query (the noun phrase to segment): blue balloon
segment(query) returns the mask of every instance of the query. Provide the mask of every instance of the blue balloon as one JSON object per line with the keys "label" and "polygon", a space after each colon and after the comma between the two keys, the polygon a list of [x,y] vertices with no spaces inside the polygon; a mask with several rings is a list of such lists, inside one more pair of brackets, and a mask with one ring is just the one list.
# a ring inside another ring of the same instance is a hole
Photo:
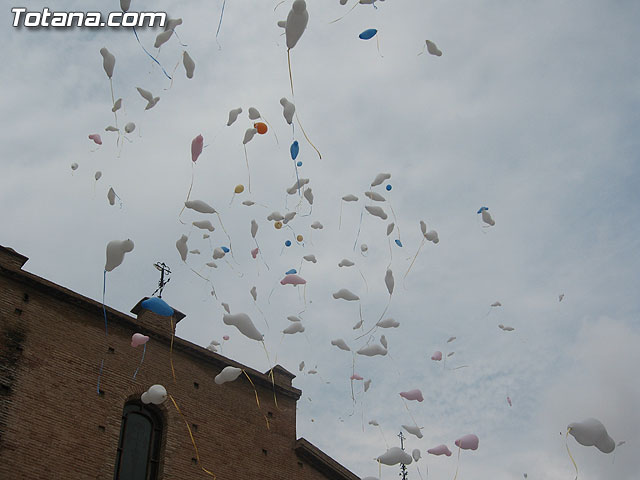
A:
{"label": "blue balloon", "polygon": [[299,144],[297,140],[291,144],[290,151],[291,156],[292,160],[296,160],[297,157],[299,153]]}
{"label": "blue balloon", "polygon": [[372,28],[373,29],[368,29],[359,34],[359,38],[364,40],[368,40],[372,38],[377,34],[377,30]]}
{"label": "blue balloon", "polygon": [[151,311],[159,315],[168,317],[173,316],[174,312],[173,308],[168,305],[165,301],[160,298],[156,297],[152,297],[141,302],[141,306],[146,309]]}
{"label": "blue balloon", "polygon": [[297,274],[297,270],[295,269],[291,269],[284,274],[288,275],[293,274]]}
{"label": "blue balloon", "polygon": [[391,191],[392,187],[390,184],[387,184],[386,186],[386,190],[389,191]]}
{"label": "blue balloon", "polygon": [[291,242],[290,240],[286,240],[285,242],[285,246],[289,247],[290,245],[291,247]]}
{"label": "blue balloon", "polygon": [[302,161],[298,161],[297,164],[298,167],[301,167],[303,165]]}
{"label": "blue balloon", "polygon": [[230,252],[229,248],[228,248],[224,246],[222,246],[221,249],[222,249],[224,253],[228,253]]}
{"label": "blue balloon", "polygon": [[395,242],[399,247],[403,247],[403,246],[400,240],[398,239],[396,239]]}
{"label": "blue balloon", "polygon": [[484,206],[480,208],[477,212],[477,214],[481,214],[483,212],[481,211],[488,210],[488,207],[484,207]]}

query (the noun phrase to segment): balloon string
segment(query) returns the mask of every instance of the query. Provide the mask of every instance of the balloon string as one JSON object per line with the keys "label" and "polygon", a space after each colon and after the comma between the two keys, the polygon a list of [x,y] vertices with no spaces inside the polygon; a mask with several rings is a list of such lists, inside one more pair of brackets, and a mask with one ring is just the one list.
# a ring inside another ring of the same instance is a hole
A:
{"label": "balloon string", "polygon": [[194,181],[194,165],[195,165],[192,161],[192,176],[190,185],[187,196],[185,201],[185,205],[183,205],[178,218],[180,222],[184,225],[185,223],[180,218],[186,207],[186,202],[189,201],[190,196],[192,189]]}
{"label": "balloon string", "polygon": [[270,329],[267,319],[264,313],[260,308],[255,300],[254,299],[254,304],[256,308],[261,314],[266,324],[268,329]]}
{"label": "balloon string", "polygon": [[386,202],[388,203],[393,216],[397,232],[398,232],[398,240],[402,241],[401,240],[401,236],[399,223],[396,216],[395,212],[390,202],[391,201]]}
{"label": "balloon string", "polygon": [[193,268],[189,267],[192,272],[210,284],[212,288],[212,292],[215,298],[218,299],[215,289],[215,287],[211,281],[195,270]]}
{"label": "balloon string", "polygon": [[345,17],[358,6],[359,2],[358,0],[357,0],[353,7],[344,15],[333,21],[329,22],[330,25],[339,21]]}
{"label": "balloon string", "polygon": [[[106,272],[107,274],[106,268],[103,272],[103,281],[102,304],[103,312],[105,323],[105,340],[108,335],[108,331],[107,318],[105,304],[106,277]],[[100,388],[101,376],[103,371],[104,361],[104,353],[101,362],[97,384],[97,393],[100,394]]]}
{"label": "balloon string", "polygon": [[576,471],[576,475],[575,480],[577,480],[578,476],[578,468],[576,463],[569,449],[568,442],[568,434],[570,433],[571,429],[572,428],[568,428],[565,438],[565,445],[569,456],[574,466]]}
{"label": "balloon string", "polygon": [[361,276],[362,277],[365,284],[366,291],[368,294],[368,283],[360,268],[356,265],[356,267],[358,270]]}
{"label": "balloon string", "polygon": [[277,135],[275,131],[272,127],[271,125],[266,118],[262,117],[262,118],[268,126],[270,131],[272,132],[276,141],[277,145],[279,145],[279,141]]}
{"label": "balloon string", "polygon": [[[112,79],[111,77],[109,78],[112,104],[112,109],[115,105],[115,100],[114,96]],[[117,110],[112,113],[114,113],[115,121],[115,127],[118,128],[118,121],[117,116]],[[118,130],[118,141],[120,137],[120,133],[119,128]]]}
{"label": "balloon string", "polygon": [[[247,373],[246,370],[242,369],[242,371],[250,383],[254,391],[255,396],[257,405],[260,412],[261,413],[262,413],[258,394],[255,386],[251,379]],[[270,425],[269,422],[268,417],[263,414],[263,416],[265,419],[267,427],[267,429],[270,429]]]}
{"label": "balloon string", "polygon": [[159,65],[166,77],[170,80],[172,80],[172,77],[168,74],[164,68],[156,58],[148,52],[144,46],[141,42],[139,38],[136,30],[135,27],[132,27],[135,36],[138,42],[144,51],[155,63]]}
{"label": "balloon string", "polygon": [[456,470],[455,475],[453,480],[456,480],[457,478],[459,466],[459,461],[460,457],[461,447],[459,447],[457,461]]}
{"label": "balloon string", "polygon": [[385,57],[380,53],[379,39],[379,35],[377,35],[376,37],[377,49],[378,53],[382,59],[383,58]]}
{"label": "balloon string", "polygon": [[407,271],[403,277],[403,282],[412,268],[416,260],[418,255],[423,247],[426,241],[426,238],[423,238],[423,239],[411,263]]}
{"label": "balloon string", "polygon": [[385,443],[387,449],[389,449],[389,447],[388,442],[387,442],[381,426],[379,424],[378,427]]}
{"label": "balloon string", "polygon": [[400,397],[406,409],[416,428],[419,428],[416,421],[415,420],[410,411],[404,398],[402,397]]}
{"label": "balloon string", "polygon": [[[179,408],[173,396],[169,394],[169,397],[174,405],[174,406],[184,421],[189,433],[196,455],[196,459],[199,465],[201,463],[200,461],[199,452],[192,432],[188,422],[184,415]],[[216,478],[215,474],[205,468],[201,465],[201,469],[206,473]]]}
{"label": "balloon string", "polygon": [[303,135],[307,141],[313,148],[317,153],[318,154],[320,159],[322,159],[322,156],[320,152],[316,147],[311,141],[305,131],[299,119],[297,112],[296,111],[295,115],[299,125],[302,131]]}
{"label": "balloon string", "polygon": [[234,254],[233,256],[233,251],[231,243],[231,239],[222,221],[220,214],[217,211],[216,214],[219,220],[221,226],[224,232],[228,239],[229,243],[229,249],[233,258],[235,259]]}
{"label": "balloon string", "polygon": [[172,356],[173,347],[174,339],[174,328],[173,317],[170,317],[171,327],[171,334],[170,355],[170,362],[174,383],[177,383],[174,366]]}
{"label": "balloon string", "polygon": [[245,158],[248,174],[248,190],[250,194],[251,192],[251,177],[250,170],[247,153],[246,146],[246,144],[242,146],[244,147]]}
{"label": "balloon string", "polygon": [[293,97],[294,95],[294,91],[292,78],[292,74],[290,58],[290,49],[288,49],[287,52],[288,68],[290,81],[290,85],[292,94]]}
{"label": "balloon string", "polygon": [[[280,410],[277,401],[275,387],[275,379],[273,373],[273,369],[274,368],[270,367],[269,375],[271,379],[272,383],[273,392],[274,398],[274,403],[277,409]],[[267,358],[268,364],[271,365],[271,363],[268,352],[265,345],[264,340],[261,340],[261,342]]]}
{"label": "balloon string", "polygon": [[221,13],[220,17],[219,22],[216,33],[216,41],[218,44],[220,48],[221,48],[219,43],[218,42],[218,36],[221,26],[223,18],[224,10],[226,4],[226,0],[223,0],[223,4],[222,6]]}
{"label": "balloon string", "polygon": [[420,478],[422,480],[423,478],[421,474],[418,466],[416,465],[417,470]]}
{"label": "balloon string", "polygon": [[391,265],[393,259],[392,250],[391,244],[390,237],[388,237],[388,243],[390,255],[390,259],[388,265],[387,264],[387,269],[389,269]]}
{"label": "balloon string", "polygon": [[343,205],[344,203],[342,199],[340,202],[340,206],[339,223],[339,231],[341,228],[341,223],[342,215]]}
{"label": "balloon string", "polygon": [[361,231],[361,227],[363,218],[364,208],[363,208],[361,212],[361,214],[359,223],[358,230],[356,238],[354,242],[353,250],[355,251],[358,239]]}
{"label": "balloon string", "polygon": [[133,376],[133,380],[135,380],[140,367],[141,367],[144,360],[145,352],[146,354],[146,342],[143,346],[143,352],[140,363],[139,364],[135,371]]}
{"label": "balloon string", "polygon": [[264,255],[263,255],[261,250],[258,244],[256,239],[254,237],[255,244],[256,242],[256,246],[258,249],[258,254],[259,252],[261,259],[262,257],[263,262],[267,268],[267,270],[271,270],[270,269],[264,258]]}

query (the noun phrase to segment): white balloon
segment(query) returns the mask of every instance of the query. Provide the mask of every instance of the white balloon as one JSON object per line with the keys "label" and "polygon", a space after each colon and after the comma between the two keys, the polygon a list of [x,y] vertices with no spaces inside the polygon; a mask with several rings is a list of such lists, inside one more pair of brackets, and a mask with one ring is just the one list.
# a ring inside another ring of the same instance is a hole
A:
{"label": "white balloon", "polygon": [[211,223],[211,222],[207,220],[202,220],[204,221],[195,221],[191,223],[198,228],[207,230],[211,232],[213,232],[215,229]]}
{"label": "white balloon", "polygon": [[368,251],[368,246],[365,244],[361,244],[360,248],[363,253]]}
{"label": "white balloon", "polygon": [[314,229],[323,229],[323,227],[322,223],[318,221],[314,221],[311,225],[311,228]]}
{"label": "white balloon", "polygon": [[267,218],[267,220],[272,221],[280,221],[284,220],[285,217],[279,212],[277,211],[273,211]]}
{"label": "white balloon", "polygon": [[187,78],[191,79],[192,78],[193,78],[195,67],[195,63],[194,61],[186,51],[183,54],[183,64],[185,68]]}
{"label": "white balloon", "polygon": [[105,126],[105,131],[110,132],[118,132],[119,130],[119,129],[113,126],[107,126],[106,128]]}
{"label": "white balloon", "polygon": [[101,178],[102,174],[102,172],[100,171],[96,171],[95,176],[94,174],[94,179],[97,181]]}
{"label": "white balloon", "polygon": [[123,12],[127,12],[129,10],[131,2],[131,0],[120,0],[120,5],[121,9]]}
{"label": "white balloon", "polygon": [[386,234],[387,232],[387,236],[388,236],[393,232],[395,225],[396,224],[392,222],[388,224]]}
{"label": "white balloon", "polygon": [[414,435],[418,438],[423,438],[423,433],[422,435],[421,429],[416,426],[406,425],[402,425],[402,427],[410,433]]}
{"label": "white balloon", "polygon": [[436,231],[434,230],[429,230],[424,236],[427,240],[433,242],[433,243],[437,243],[438,237],[438,235]]}
{"label": "white balloon", "polygon": [[237,367],[227,366],[217,375],[215,376],[214,380],[216,384],[222,384],[236,380],[242,373],[242,369]]}
{"label": "white balloon", "polygon": [[387,215],[381,207],[377,206],[365,206],[365,209],[372,215],[380,218],[385,221],[388,217]]}
{"label": "white balloon", "polygon": [[248,200],[246,200],[242,202],[243,205],[248,206],[252,206],[256,203],[255,202]]}
{"label": "white balloon", "polygon": [[292,124],[294,113],[295,115],[295,105],[284,97],[280,99],[280,103],[283,107],[283,115],[287,123],[290,125]]}
{"label": "white balloon", "polygon": [[609,436],[607,431],[603,424],[598,419],[590,418],[579,422],[572,423],[568,425],[569,432],[576,440],[579,444],[586,446],[594,446],[604,453],[611,453],[615,448],[615,441]]}
{"label": "white balloon", "polygon": [[436,45],[436,44],[429,40],[426,40],[426,44],[427,50],[431,55],[440,56],[442,55],[442,51],[440,51]]}
{"label": "white balloon", "polygon": [[337,346],[340,349],[346,351],[351,351],[351,350],[348,346],[343,339],[334,339],[336,340],[331,340],[331,345]]}
{"label": "white balloon", "polygon": [[238,108],[236,109],[232,109],[229,113],[229,115],[227,125],[228,126],[232,125],[236,120],[239,114],[242,113],[242,108]]}
{"label": "white balloon", "polygon": [[286,22],[285,31],[287,48],[291,49],[296,45],[307,26],[309,15],[306,9],[306,4],[304,0],[295,0],[289,13]]}
{"label": "white balloon", "polygon": [[447,343],[449,343],[455,340],[456,340],[457,337],[453,336],[451,337],[447,340]]}
{"label": "white balloon", "polygon": [[292,220],[296,215],[296,214],[295,210],[294,212],[289,212],[284,215],[283,223],[286,224]]}
{"label": "white balloon", "polygon": [[394,278],[391,269],[387,269],[385,276],[385,283],[388,291],[390,295],[393,293],[394,287]]}
{"label": "white balloon", "polygon": [[166,400],[167,394],[166,389],[161,385],[157,384],[152,386],[147,390],[145,398],[149,401],[144,403],[162,404]]}
{"label": "white balloon", "polygon": [[286,20],[282,20],[277,22],[277,26],[281,28],[286,28]]}
{"label": "white balloon", "polygon": [[186,260],[188,252],[187,242],[188,238],[186,235],[182,235],[176,242],[176,247],[179,252],[180,255],[182,260],[186,262]]}
{"label": "white balloon", "polygon": [[299,322],[292,322],[289,326],[284,329],[282,333],[287,334],[294,334],[300,332],[304,332],[305,330],[304,326]]}
{"label": "white balloon", "polygon": [[386,201],[385,197],[384,197],[376,192],[370,191],[364,192],[365,196],[374,201]]}
{"label": "white balloon", "polygon": [[211,214],[216,213],[216,210],[205,202],[201,200],[190,200],[185,202],[185,207],[196,211],[200,213],[207,214]]}
{"label": "white balloon", "polygon": [[253,286],[250,291],[251,296],[252,296],[254,301],[257,301],[257,290],[256,286]]}
{"label": "white balloon", "polygon": [[353,202],[358,201],[358,197],[352,194],[350,194],[343,196],[341,199],[347,202]]}
{"label": "white balloon", "polygon": [[[118,98],[114,103],[113,107],[112,108],[112,112],[114,112],[114,113],[120,109],[122,104],[122,98]],[[117,129],[116,130],[117,132]]]}
{"label": "white balloon", "polygon": [[160,99],[160,97],[153,97],[152,93],[146,90],[139,87],[136,87],[141,96],[148,102],[144,110],[148,110],[154,107]]}
{"label": "white balloon", "polygon": [[307,261],[315,264],[316,262],[317,264],[317,260],[315,256],[316,255],[311,254],[303,256],[303,259]]}
{"label": "white balloon", "polygon": [[104,47],[100,49],[100,53],[103,58],[103,67],[105,72],[110,80],[112,77],[116,59],[114,55],[110,53],[107,48]]}
{"label": "white balloon", "polygon": [[343,259],[339,262],[338,266],[341,267],[350,267],[356,264],[348,259]]}
{"label": "white balloon", "polygon": [[304,192],[303,194],[304,198],[308,201],[310,205],[313,205],[314,197],[311,188],[307,188]]}
{"label": "white balloon", "polygon": [[370,379],[366,379],[364,383],[364,391],[367,392],[370,387],[372,380]]}
{"label": "white balloon", "polygon": [[409,465],[414,460],[411,456],[399,447],[393,447],[389,449],[384,454],[379,456],[377,459],[380,463],[391,466],[401,463],[405,465]]}
{"label": "white balloon", "polygon": [[217,264],[215,262],[211,261],[209,262],[207,262],[206,265],[207,266],[214,268],[218,268]]}
{"label": "white balloon", "polygon": [[131,133],[135,130],[136,126],[134,122],[128,122],[124,127],[125,132],[127,133]]}
{"label": "white balloon", "polygon": [[348,301],[354,301],[359,300],[359,297],[347,289],[341,289],[337,292],[333,293],[333,298],[336,299],[342,299]]}
{"label": "white balloon", "polygon": [[182,18],[173,19],[168,17],[165,26],[165,30],[175,30],[175,28],[183,23]]}
{"label": "white balloon", "polygon": [[481,214],[483,222],[491,226],[495,226],[495,222],[492,217],[488,210],[483,210]]}
{"label": "white balloon", "polygon": [[296,316],[290,315],[292,316],[287,316],[287,319],[292,322],[301,322],[301,319],[297,316]]}
{"label": "white balloon", "polygon": [[226,254],[225,253],[220,247],[216,247],[213,252],[213,258],[215,259],[219,259],[223,258]]}
{"label": "white balloon", "polygon": [[310,180],[307,178],[301,178],[295,182],[292,187],[287,189],[287,193],[291,195],[296,194],[301,187],[309,183]]}
{"label": "white balloon", "polygon": [[414,449],[412,452],[412,456],[414,460],[415,461],[417,462],[421,457],[421,453],[419,449]]}
{"label": "white balloon", "polygon": [[199,254],[201,253],[200,250],[196,249],[192,249],[194,250],[190,250],[189,253],[194,254]]}
{"label": "white balloon", "polygon": [[371,188],[372,187],[379,185],[385,181],[391,178],[391,174],[387,173],[379,173],[375,178],[371,184]]}
{"label": "white balloon", "polygon": [[248,128],[245,132],[245,134],[243,140],[243,145],[245,145],[250,141],[251,141],[257,132],[257,128]]}
{"label": "white balloon", "polygon": [[134,242],[129,239],[121,241],[115,240],[108,242],[106,249],[106,257],[105,270],[109,272],[116,268],[123,262],[125,254],[131,252],[134,248]]}
{"label": "white balloon", "polygon": [[376,323],[376,326],[383,328],[397,328],[400,324],[392,318],[387,318]]}
{"label": "white balloon", "polygon": [[261,116],[259,112],[256,108],[252,107],[251,106],[248,110],[248,115],[251,120],[256,120],[260,118]]}
{"label": "white balloon", "polygon": [[115,203],[115,201],[116,195],[114,190],[111,186],[108,192],[107,197],[109,204],[113,206]]}
{"label": "white balloon", "polygon": [[384,356],[387,355],[387,350],[379,344],[372,344],[362,348],[355,353],[366,356],[373,356],[380,355]]}
{"label": "white balloon", "polygon": [[382,335],[380,338],[380,342],[385,349],[388,349],[388,344],[385,335]]}
{"label": "white balloon", "polygon": [[427,226],[425,222],[421,220],[420,222],[420,226],[422,234],[425,235],[426,235],[427,231]]}
{"label": "white balloon", "polygon": [[162,45],[167,42],[173,33],[173,31],[171,30],[166,30],[157,35],[154,45],[154,48],[158,48]]}
{"label": "white balloon", "polygon": [[370,425],[376,426],[379,426],[379,423],[374,419],[371,420],[367,423]]}
{"label": "white balloon", "polygon": [[263,335],[257,329],[248,315],[244,313],[239,313],[234,315],[228,314],[223,315],[223,322],[227,325],[232,325],[236,327],[240,332],[249,338],[259,341],[263,340]]}
{"label": "white balloon", "polygon": [[71,164],[71,169],[74,171],[78,169],[78,163],[75,162]]}
{"label": "white balloon", "polygon": [[230,314],[230,308],[228,304],[224,302],[221,303],[221,304],[227,313]]}
{"label": "white balloon", "polygon": [[254,239],[255,238],[258,230],[258,225],[254,218],[251,221],[251,230],[250,228],[251,235]]}
{"label": "white balloon", "polygon": [[299,367],[299,371],[303,371],[303,370],[305,366],[305,362],[303,360],[301,363],[300,361]]}

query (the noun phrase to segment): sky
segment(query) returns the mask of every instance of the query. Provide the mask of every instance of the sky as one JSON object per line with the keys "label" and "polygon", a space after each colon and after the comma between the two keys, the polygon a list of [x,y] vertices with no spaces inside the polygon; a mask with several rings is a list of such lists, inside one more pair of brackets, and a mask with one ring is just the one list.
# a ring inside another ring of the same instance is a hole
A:
{"label": "sky", "polygon": [[[178,325],[177,335],[204,347],[228,334],[220,353],[264,372],[277,362],[297,375],[293,384],[304,391],[298,403],[297,432],[358,475],[379,477],[377,457],[396,444],[402,424],[423,427],[421,440],[405,431],[407,450],[420,449],[423,458],[409,467],[409,478],[457,478],[530,479],[575,478],[576,472],[564,443],[568,424],[592,417],[600,420],[616,442],[626,441],[610,455],[578,444],[570,435],[567,443],[583,480],[637,479],[640,405],[640,295],[640,161],[640,89],[640,3],[629,1],[378,1],[373,5],[308,0],[309,23],[291,52],[292,95],[283,30],[276,23],[287,18],[292,2],[133,1],[131,11],[163,11],[184,21],[160,51],[152,47],[159,29],[138,29],[139,44],[131,28],[13,28],[9,4],[3,10],[1,35],[4,63],[0,70],[3,154],[0,181],[1,244],[28,256],[27,270],[94,299],[101,301],[106,244],[130,238],[136,246],[106,278],[105,304],[124,312],[155,290],[159,275],[152,264],[163,260],[173,271],[162,298],[188,316]],[[110,85],[99,52],[104,46],[116,56],[112,92],[124,102],[117,116],[118,127],[134,121],[136,130],[123,136],[103,130],[114,123]],[[117,11],[119,1],[24,2],[28,10]],[[264,336],[266,349],[222,321],[224,301],[233,313],[246,312]],[[297,179],[289,148],[294,139],[300,146],[298,177],[310,179],[315,203],[285,192]],[[337,349],[330,341],[342,337],[354,352],[386,335],[388,355],[368,357]],[[270,130],[242,146],[249,107],[257,108]],[[188,195],[214,206],[221,217],[181,210]],[[479,450],[457,452],[453,441],[470,432],[480,437]],[[267,217],[273,211],[298,213],[288,225],[278,231]],[[295,268],[307,282],[306,288],[279,285],[286,271]],[[363,194],[382,171],[392,177],[373,189],[387,201],[371,202]],[[298,117],[291,128],[284,120],[280,98],[295,102]],[[306,332],[283,336],[289,314],[300,316]],[[189,250],[200,250],[182,262],[175,243],[187,234]],[[427,455],[426,450],[444,442],[455,453],[450,458]],[[191,222],[209,218],[216,228],[208,240]],[[337,301],[331,295],[343,287],[359,295],[360,302]],[[195,163],[191,160],[191,140],[203,134],[205,148]],[[185,49],[196,63],[194,78],[187,79],[181,61]],[[419,221],[438,232],[439,244],[424,243]],[[149,111],[135,87],[150,91],[161,100]],[[395,318],[400,327],[375,330],[361,338],[381,318]],[[425,401],[403,401],[398,392],[419,388]],[[232,250],[211,269],[212,249],[223,245]],[[387,221],[368,214],[362,207],[375,203],[387,212]],[[485,226],[476,211],[487,206],[496,224]],[[439,57],[422,52],[428,38],[444,53]],[[393,271],[395,286],[391,297],[384,282],[387,267]],[[361,381],[349,381],[354,372],[373,382],[365,394]],[[396,478],[399,468],[382,466],[382,478]],[[244,109],[234,124],[226,126],[230,109]],[[429,359],[437,351],[454,354],[443,363]],[[368,27],[379,31],[371,41],[357,38]],[[260,225],[254,242],[249,232],[252,218]],[[112,207],[106,199],[110,187],[119,197]],[[360,197],[357,203],[340,202],[347,193]],[[96,132],[103,138],[100,147],[87,138]],[[356,262],[354,267],[337,267],[344,257]],[[261,252],[256,261],[250,255],[256,240]],[[142,46],[167,70],[170,81]],[[234,186],[242,184],[246,191],[234,197]],[[362,310],[363,330],[354,331]],[[314,253],[315,265],[301,258]],[[323,230],[309,228],[320,220]]]}

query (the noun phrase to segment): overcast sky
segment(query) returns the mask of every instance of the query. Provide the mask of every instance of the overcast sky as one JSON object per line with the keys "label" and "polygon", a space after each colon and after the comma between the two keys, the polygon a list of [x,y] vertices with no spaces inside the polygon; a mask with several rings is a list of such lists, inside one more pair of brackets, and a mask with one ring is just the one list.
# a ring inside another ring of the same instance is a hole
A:
{"label": "overcast sky", "polygon": [[[164,260],[174,272],[162,298],[186,314],[176,333],[202,347],[229,334],[221,353],[262,371],[271,367],[260,344],[223,323],[221,301],[250,316],[264,336],[270,358],[298,375],[293,384],[304,391],[298,406],[298,432],[361,477],[379,474],[376,457],[395,444],[402,424],[424,426],[422,440],[405,432],[408,449],[420,448],[424,458],[408,468],[412,478],[453,478],[458,459],[426,455],[427,449],[474,432],[480,437],[479,450],[461,452],[458,479],[572,479],[576,474],[563,442],[568,423],[591,417],[601,420],[614,440],[628,442],[609,455],[568,440],[582,480],[637,478],[640,435],[640,319],[640,162],[640,62],[640,3],[631,1],[388,1],[358,6],[341,21],[330,23],[352,9],[335,1],[308,0],[309,24],[290,56],[295,95],[291,95],[285,40],[276,21],[285,19],[292,2],[228,1],[216,42],[222,2],[133,1],[132,11],[162,10],[184,21],[160,51],[152,47],[159,30],[139,29],[140,41],[174,78],[171,82],[141,47],[131,29],[15,29],[9,3],[2,12],[3,67],[0,71],[3,157],[0,179],[1,243],[31,258],[25,269],[99,301],[107,242],[132,238],[136,247],[107,278],[106,304],[124,312],[155,290],[158,274],[151,264]],[[133,121],[137,129],[125,139],[103,130],[114,122],[109,81],[102,67],[101,47],[116,55],[113,93],[124,100],[117,126]],[[201,199],[217,208],[235,253],[208,267],[213,247],[230,246],[217,216],[186,211],[179,217],[194,175],[190,199]],[[374,190],[386,197],[387,222],[362,211],[371,181],[381,171],[392,177]],[[118,10],[118,1],[102,2],[22,2],[31,10]],[[355,351],[383,335],[388,339],[389,356],[363,357],[336,349],[329,341],[342,337]],[[297,179],[289,147],[294,138],[300,145],[298,176],[310,179],[315,204],[285,192]],[[271,128],[245,145],[251,176],[251,194],[242,139],[253,123],[246,114],[249,107],[257,108]],[[293,101],[305,131],[322,155],[321,160],[296,124],[293,130],[282,116],[281,96]],[[307,287],[280,286],[279,280],[307,254],[316,254],[318,264],[303,262],[300,273]],[[382,317],[396,319],[401,325],[356,340],[360,305],[366,331]],[[277,231],[266,216],[274,210],[299,212],[289,226]],[[424,244],[410,272],[406,273],[422,241],[419,220],[438,232],[440,242]],[[307,331],[282,338],[288,315],[300,316]],[[250,219],[256,219],[262,257],[251,259]],[[193,167],[190,152],[191,140],[202,133],[206,148]],[[366,395],[356,380],[354,402],[349,378],[353,370],[373,382]],[[346,287],[361,297],[361,304],[332,299],[332,293]],[[185,49],[196,62],[194,79],[187,79],[180,60]],[[193,253],[182,263],[174,242],[184,233]],[[216,229],[207,240],[191,221],[210,218]],[[146,88],[161,99],[150,111],[134,87]],[[398,392],[421,388],[425,402],[403,402]],[[390,261],[396,284],[391,302],[383,279]],[[486,229],[475,211],[487,205],[496,225]],[[436,43],[443,56],[419,55],[427,39]],[[444,364],[429,359],[436,350],[456,353]],[[229,109],[244,108],[235,124],[226,127]],[[367,42],[358,38],[359,32],[376,27],[378,35]],[[397,478],[397,467],[382,467],[382,478]],[[360,270],[336,266],[342,258],[352,259]],[[120,198],[113,207],[106,200],[111,186]],[[341,197],[351,192],[361,200],[341,205]],[[104,144],[97,146],[86,136],[100,133]],[[244,184],[245,192],[232,198],[235,185]],[[310,230],[312,221],[321,221],[325,229]],[[259,296],[255,305],[249,292],[255,285]],[[386,227],[393,220],[397,227],[387,238]],[[383,431],[367,424],[376,418]]]}

